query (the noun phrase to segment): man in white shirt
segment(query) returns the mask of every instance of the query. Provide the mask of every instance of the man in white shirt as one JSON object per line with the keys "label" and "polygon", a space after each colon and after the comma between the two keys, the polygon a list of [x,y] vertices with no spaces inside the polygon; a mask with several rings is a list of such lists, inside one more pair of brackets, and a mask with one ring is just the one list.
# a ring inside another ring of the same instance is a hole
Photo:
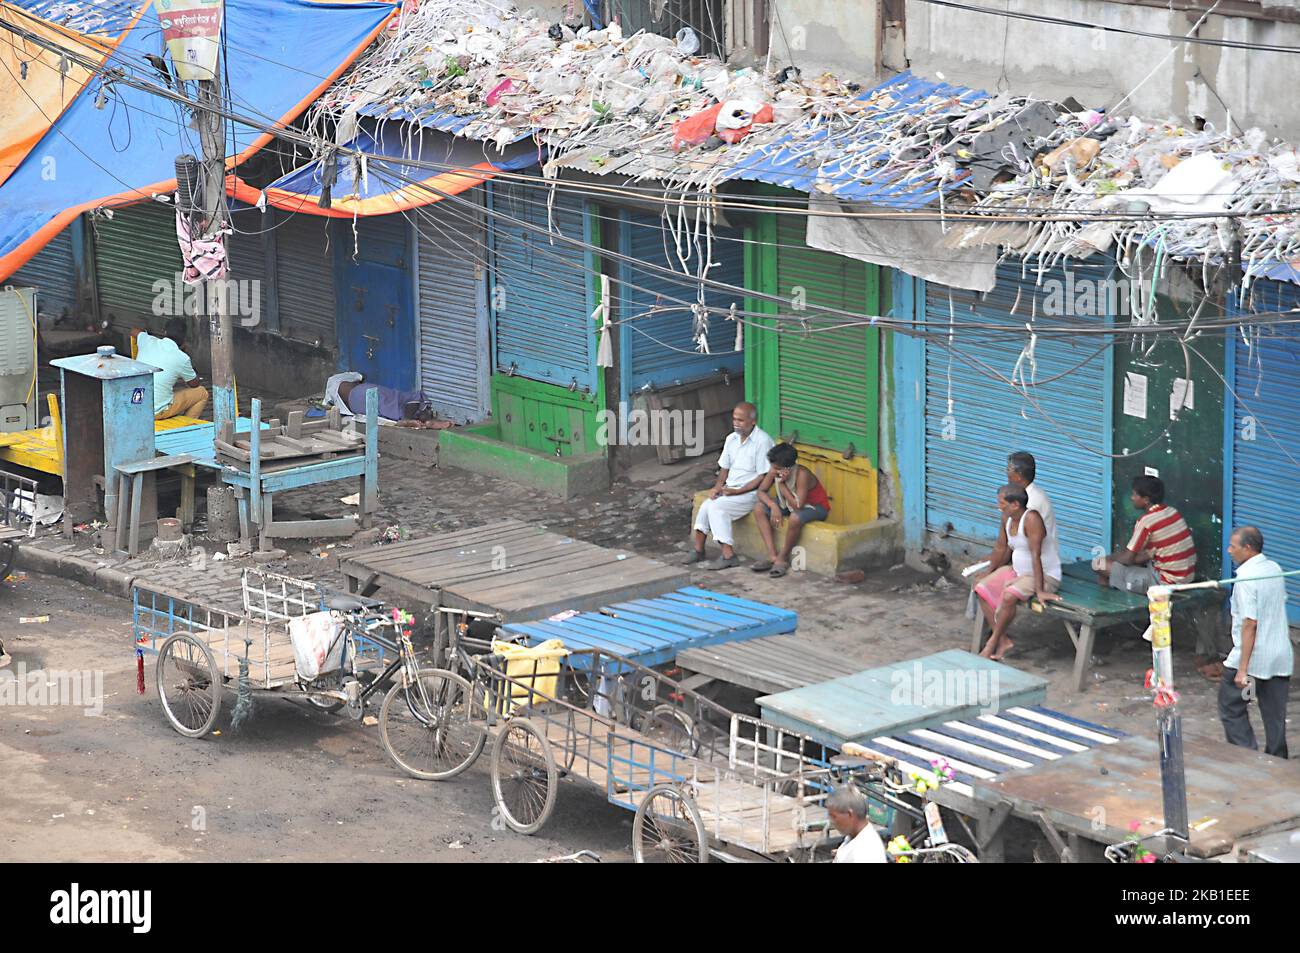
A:
{"label": "man in white shirt", "polygon": [[1049,497],[1036,482],[1036,462],[1034,456],[1026,451],[1017,451],[1008,455],[1007,478],[1009,483],[1023,487],[1029,499],[1027,509],[1038,512],[1042,518],[1046,529],[1047,538],[1055,543],[1057,539],[1057,530],[1053,507]]}
{"label": "man in white shirt", "polygon": [[1228,743],[1258,750],[1247,707],[1251,697],[1257,699],[1265,733],[1265,754],[1288,758],[1285,729],[1290,677],[1294,668],[1286,606],[1286,588],[1279,564],[1263,556],[1264,536],[1255,526],[1242,526],[1232,532],[1227,551],[1237,567],[1231,600],[1233,649],[1224,662],[1218,701],[1221,720]]}
{"label": "man in white shirt", "polygon": [[720,470],[709,497],[700,508],[692,535],[692,556],[685,561],[690,564],[704,560],[706,539],[711,534],[722,549],[721,556],[704,567],[713,570],[721,570],[739,565],[733,546],[732,522],[748,514],[754,509],[757,489],[769,470],[768,453],[774,445],[772,438],[756,425],[757,410],[753,404],[746,402],[736,405],[732,414],[733,431],[727,438],[718,462]]}
{"label": "man in white shirt", "polygon": [[880,835],[868,819],[868,802],[866,796],[850,783],[833,790],[825,802],[830,820],[837,831],[845,836],[845,840],[835,852],[834,863],[888,863],[887,855]]}

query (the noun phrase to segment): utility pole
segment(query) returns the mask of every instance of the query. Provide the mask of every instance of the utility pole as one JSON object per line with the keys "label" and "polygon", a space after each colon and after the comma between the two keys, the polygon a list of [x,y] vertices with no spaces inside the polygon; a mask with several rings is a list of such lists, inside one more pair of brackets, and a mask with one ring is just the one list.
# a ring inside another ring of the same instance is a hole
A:
{"label": "utility pole", "polygon": [[[218,58],[213,80],[198,80],[200,138],[203,154],[201,182],[206,224],[202,238],[212,238],[224,228],[228,220],[226,194],[224,101],[221,91],[221,64]],[[230,422],[232,434],[237,417],[234,396],[233,324],[225,281],[205,281],[205,298],[209,327],[215,435],[223,434],[223,423]]]}

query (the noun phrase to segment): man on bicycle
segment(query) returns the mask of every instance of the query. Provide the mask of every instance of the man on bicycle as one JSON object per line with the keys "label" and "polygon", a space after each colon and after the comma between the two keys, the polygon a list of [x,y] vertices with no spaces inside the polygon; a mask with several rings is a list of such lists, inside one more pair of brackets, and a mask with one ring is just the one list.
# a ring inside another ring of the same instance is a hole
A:
{"label": "man on bicycle", "polygon": [[887,855],[881,838],[868,818],[868,799],[860,790],[851,784],[845,784],[834,790],[826,800],[826,807],[831,822],[837,831],[845,836],[845,840],[835,853],[834,863],[888,863]]}

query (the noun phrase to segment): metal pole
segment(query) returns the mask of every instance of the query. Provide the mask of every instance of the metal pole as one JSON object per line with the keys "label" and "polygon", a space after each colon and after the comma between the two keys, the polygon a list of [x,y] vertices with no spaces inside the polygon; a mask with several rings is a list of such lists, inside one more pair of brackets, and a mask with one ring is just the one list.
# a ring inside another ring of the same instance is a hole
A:
{"label": "metal pole", "polygon": [[1155,691],[1155,704],[1157,715],[1157,732],[1160,748],[1164,825],[1186,844],[1189,835],[1182,733],[1173,681],[1171,633],[1171,589],[1156,585],[1148,590],[1152,643],[1152,687]]}
{"label": "metal pole", "polygon": [[[203,237],[210,238],[224,228],[228,218],[225,188],[225,161],[226,155],[220,58],[218,58],[213,80],[198,80],[200,136],[203,154],[203,186],[205,227]],[[208,317],[213,389],[213,407],[216,435],[223,433],[223,424],[228,421],[233,429],[236,416],[234,397],[233,322],[230,312],[226,283],[222,281],[205,282],[206,313]]]}

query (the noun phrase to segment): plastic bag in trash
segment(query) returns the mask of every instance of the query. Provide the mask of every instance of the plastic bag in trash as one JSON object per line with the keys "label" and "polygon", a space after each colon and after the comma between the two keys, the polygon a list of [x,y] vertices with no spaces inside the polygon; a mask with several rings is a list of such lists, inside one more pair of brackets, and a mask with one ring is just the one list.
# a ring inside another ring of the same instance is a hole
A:
{"label": "plastic bag in trash", "polygon": [[293,646],[297,673],[303,679],[310,680],[342,667],[344,645],[343,628],[331,611],[321,611],[290,620],[288,627]]}

